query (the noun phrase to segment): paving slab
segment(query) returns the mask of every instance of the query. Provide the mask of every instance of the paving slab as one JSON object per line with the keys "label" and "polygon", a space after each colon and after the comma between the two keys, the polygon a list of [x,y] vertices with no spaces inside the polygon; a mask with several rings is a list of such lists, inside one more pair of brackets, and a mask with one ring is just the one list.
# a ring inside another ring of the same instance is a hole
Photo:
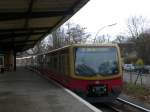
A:
{"label": "paving slab", "polygon": [[5,72],[4,74],[0,74],[0,112],[93,112],[93,110],[92,110],[84,104],[79,101],[75,98],[65,91],[60,87],[56,85],[52,82],[45,79],[33,72],[23,68],[18,68],[16,72]]}

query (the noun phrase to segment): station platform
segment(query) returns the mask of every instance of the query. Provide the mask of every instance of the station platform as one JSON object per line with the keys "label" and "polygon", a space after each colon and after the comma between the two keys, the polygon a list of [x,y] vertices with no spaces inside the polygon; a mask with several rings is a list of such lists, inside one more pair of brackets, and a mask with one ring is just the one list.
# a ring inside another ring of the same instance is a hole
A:
{"label": "station platform", "polygon": [[17,68],[17,72],[6,72],[2,74],[0,74],[0,112],[94,112],[94,110],[89,107],[71,95],[65,91],[60,87],[51,81],[43,78],[39,75],[36,73],[23,68]]}

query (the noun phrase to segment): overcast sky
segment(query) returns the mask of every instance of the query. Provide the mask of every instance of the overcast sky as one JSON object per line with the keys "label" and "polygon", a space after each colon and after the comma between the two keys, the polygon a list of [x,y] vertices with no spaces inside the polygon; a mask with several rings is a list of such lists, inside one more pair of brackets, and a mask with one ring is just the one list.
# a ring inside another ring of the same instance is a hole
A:
{"label": "overcast sky", "polygon": [[87,31],[92,33],[94,38],[94,36],[98,30],[105,26],[112,24],[117,23],[116,25],[110,27],[106,27],[102,29],[99,33],[99,35],[106,34],[112,35],[113,36],[118,35],[124,33],[126,33],[126,29],[127,19],[131,16],[136,16],[134,15],[140,16],[138,15],[145,17],[143,18],[149,19],[150,17],[150,9],[149,11],[150,0],[90,0],[82,9],[73,16],[70,20],[82,26],[87,28]]}

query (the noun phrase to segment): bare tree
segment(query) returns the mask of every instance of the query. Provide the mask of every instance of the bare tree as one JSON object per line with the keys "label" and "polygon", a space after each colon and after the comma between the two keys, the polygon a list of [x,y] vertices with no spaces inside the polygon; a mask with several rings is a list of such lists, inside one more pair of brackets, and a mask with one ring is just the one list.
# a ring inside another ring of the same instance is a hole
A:
{"label": "bare tree", "polygon": [[42,53],[46,52],[45,51],[46,45],[44,41],[43,39],[42,41],[37,43],[34,47],[24,52],[29,55],[34,55]]}
{"label": "bare tree", "polygon": [[80,25],[69,22],[67,23],[63,26],[59,28],[55,31],[52,33],[53,41],[53,46],[54,48],[58,48],[66,45],[72,44],[85,43],[88,37],[89,38],[91,35],[89,33],[85,32],[86,28],[81,27]]}
{"label": "bare tree", "polygon": [[132,38],[136,38],[143,32],[144,32],[146,25],[146,19],[141,16],[137,17],[138,16],[133,16],[129,18],[127,24],[127,26],[129,33],[132,37]]}
{"label": "bare tree", "polygon": [[41,53],[45,53],[52,49],[52,43],[53,45],[52,41],[52,37],[53,36],[49,35],[41,41],[38,42],[34,47],[29,49],[30,50],[25,50],[27,51],[23,52],[23,55],[36,55]]}
{"label": "bare tree", "polygon": [[137,53],[138,58],[140,58],[144,60],[144,62],[150,64],[150,61],[148,56],[150,52],[149,48],[150,49],[149,41],[150,43],[150,34],[148,28],[145,26],[149,26],[146,24],[149,24],[145,21],[147,20],[145,19],[141,16],[137,17],[135,16],[128,19],[128,26],[129,32],[131,36],[131,38],[127,40],[130,41],[134,42],[135,46],[135,50]]}
{"label": "bare tree", "polygon": [[28,50],[23,53],[25,56],[25,54],[28,55],[34,55],[44,53],[49,51],[50,50],[58,48],[69,44],[73,44],[82,43],[86,42],[86,39],[90,37],[90,34],[85,31],[87,29],[80,26],[80,25],[68,22],[69,23],[67,23],[61,27],[52,32],[52,34],[48,35],[46,38],[39,42],[34,46],[35,47]]}
{"label": "bare tree", "polygon": [[122,35],[118,35],[113,41],[115,43],[122,43],[126,41],[128,39],[126,37]]}
{"label": "bare tree", "polygon": [[53,46],[54,49],[57,48],[61,47],[67,44],[64,42],[67,40],[66,37],[65,32],[63,27],[61,27],[56,30],[57,31],[52,32]]}
{"label": "bare tree", "polygon": [[66,25],[68,29],[67,30],[66,35],[67,39],[68,37],[69,43],[70,44],[85,43],[88,37],[89,38],[91,35],[89,33],[85,32],[86,28],[81,27],[79,24],[75,24],[68,22]]}
{"label": "bare tree", "polygon": [[96,38],[95,42],[98,43],[109,43],[110,41],[111,36],[107,34],[108,35],[101,35]]}
{"label": "bare tree", "polygon": [[149,53],[150,55],[150,43],[149,45],[150,41],[150,33],[148,33],[144,32],[143,34],[142,32],[136,40],[134,40],[136,44],[136,48],[138,53],[138,57],[142,59],[143,59],[146,64],[150,64]]}

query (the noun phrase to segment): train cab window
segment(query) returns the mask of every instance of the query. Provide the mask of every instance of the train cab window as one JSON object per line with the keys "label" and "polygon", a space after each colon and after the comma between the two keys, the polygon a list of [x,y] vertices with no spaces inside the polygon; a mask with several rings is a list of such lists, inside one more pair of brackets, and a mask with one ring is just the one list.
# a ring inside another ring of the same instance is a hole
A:
{"label": "train cab window", "polygon": [[118,65],[118,60],[117,49],[114,47],[99,47],[95,48],[96,47],[92,48],[76,48],[76,52],[75,57],[76,55],[75,64],[75,71],[76,75],[87,76],[94,76],[99,75],[106,76],[118,74],[119,70]]}

